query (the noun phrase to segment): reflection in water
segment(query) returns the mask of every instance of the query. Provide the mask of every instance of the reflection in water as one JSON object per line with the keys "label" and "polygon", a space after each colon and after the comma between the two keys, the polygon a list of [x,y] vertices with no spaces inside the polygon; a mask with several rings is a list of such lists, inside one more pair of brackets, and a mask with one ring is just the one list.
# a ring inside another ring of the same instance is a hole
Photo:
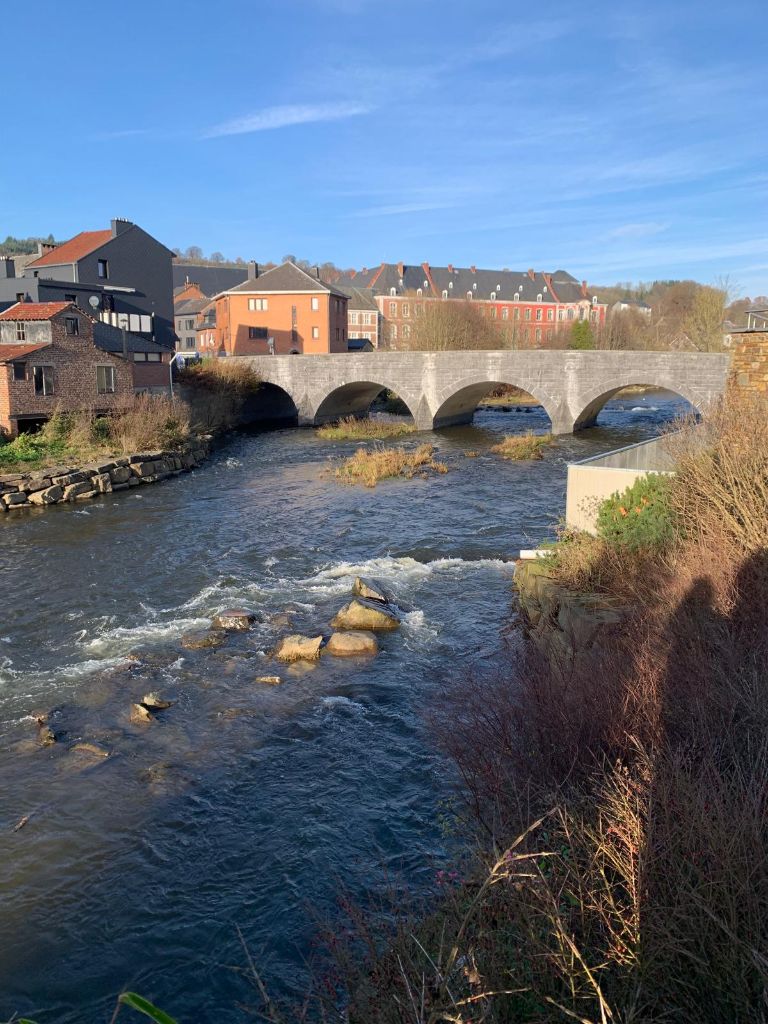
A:
{"label": "reflection in water", "polygon": [[[85,509],[58,508],[1,523],[5,606],[0,641],[0,767],[1,1017],[17,1012],[62,1024],[103,1019],[121,987],[137,988],[185,1020],[240,1021],[236,1002],[247,994],[237,967],[243,962],[234,927],[239,925],[271,986],[300,990],[312,933],[308,904],[331,913],[338,876],[363,900],[383,885],[385,871],[395,871],[415,890],[430,887],[435,862],[447,854],[437,823],[437,804],[451,794],[451,771],[431,747],[419,715],[445,676],[492,664],[505,654],[500,628],[511,616],[509,560],[550,531],[564,507],[565,463],[653,435],[674,409],[665,395],[613,402],[592,432],[559,439],[540,463],[504,463],[487,450],[505,432],[548,429],[541,410],[481,411],[474,424],[431,436],[450,472],[434,479],[383,483],[373,490],[340,486],[328,472],[328,459],[354,450],[355,445],[325,443],[306,430],[234,438],[206,467],[157,487],[94,502]],[[307,672],[277,667],[268,654],[284,632],[324,632],[358,573],[382,579],[405,610],[402,630],[381,638],[381,653],[373,660],[324,658]],[[259,612],[258,626],[216,650],[186,651],[178,645],[182,633],[206,625],[215,610],[243,604]],[[129,724],[129,705],[152,689],[176,703],[148,728]],[[35,740],[34,711],[52,709],[51,724],[63,742],[41,749]],[[113,752],[106,760],[68,750],[77,740],[99,744]],[[265,688],[256,677],[281,673],[283,685]]]}

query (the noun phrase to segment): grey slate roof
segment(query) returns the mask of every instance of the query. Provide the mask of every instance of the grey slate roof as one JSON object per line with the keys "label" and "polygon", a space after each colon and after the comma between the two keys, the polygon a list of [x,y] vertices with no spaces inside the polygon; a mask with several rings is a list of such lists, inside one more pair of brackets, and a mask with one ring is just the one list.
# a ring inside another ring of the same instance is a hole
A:
{"label": "grey slate roof", "polygon": [[470,291],[475,298],[489,300],[493,294],[497,300],[514,301],[514,295],[519,295],[521,301],[537,301],[540,293],[544,302],[577,302],[584,299],[580,281],[561,269],[550,275],[551,287],[543,272],[533,272],[502,270],[440,266],[404,265],[401,274],[398,264],[384,264],[380,267],[343,276],[338,283],[340,287],[348,288],[352,287],[372,289],[374,295],[396,294],[400,295],[422,291],[425,296],[441,297],[444,291],[451,297],[465,299]]}
{"label": "grey slate roof", "polygon": [[182,288],[188,280],[197,284],[205,295],[213,296],[233,287],[247,279],[247,267],[226,267],[215,265],[209,266],[185,263],[175,259],[172,266],[174,291],[178,288]]}
{"label": "grey slate roof", "polygon": [[201,299],[188,299],[174,305],[174,316],[178,317],[181,316],[197,314],[207,307],[211,301],[208,297]]}
{"label": "grey slate roof", "polygon": [[[123,332],[118,328],[98,320],[94,320],[93,327],[94,342],[101,350],[120,355],[123,351]],[[145,339],[137,335],[126,331],[126,346],[129,353],[140,352],[155,352],[167,354],[170,350],[149,339]]]}
{"label": "grey slate roof", "polygon": [[303,270],[293,263],[289,261],[279,266],[265,272],[256,278],[250,278],[233,287],[225,290],[230,293],[310,292],[329,293],[344,298],[348,297],[346,293]]}
{"label": "grey slate roof", "polygon": [[375,300],[375,293],[373,289],[356,287],[351,285],[339,283],[337,282],[335,286],[337,290],[341,291],[349,297],[348,309],[354,311],[358,310],[373,311],[378,312],[378,307]]}

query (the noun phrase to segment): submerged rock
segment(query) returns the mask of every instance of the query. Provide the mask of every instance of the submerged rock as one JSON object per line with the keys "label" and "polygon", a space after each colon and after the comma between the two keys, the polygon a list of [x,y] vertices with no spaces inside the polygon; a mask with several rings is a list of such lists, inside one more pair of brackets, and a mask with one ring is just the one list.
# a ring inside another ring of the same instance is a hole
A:
{"label": "submerged rock", "polygon": [[143,696],[140,703],[148,709],[159,710],[163,710],[171,707],[174,702],[163,699],[159,694],[153,691]]}
{"label": "submerged rock", "polygon": [[366,630],[385,631],[398,629],[400,625],[400,618],[390,607],[367,599],[357,597],[342,608],[333,619],[331,624],[335,630]]}
{"label": "submerged rock", "polygon": [[349,631],[345,632],[333,632],[324,650],[329,654],[338,656],[375,655],[378,651],[378,643],[374,634],[367,631]]}
{"label": "submerged rock", "polygon": [[95,759],[104,759],[110,756],[110,751],[92,742],[77,742],[70,748],[70,752]]}
{"label": "submerged rock", "polygon": [[193,650],[213,648],[217,648],[223,645],[226,640],[226,633],[222,630],[213,630],[203,630],[191,632],[183,636],[181,642],[181,646],[186,649]]}
{"label": "submerged rock", "polygon": [[390,604],[393,600],[391,593],[381,584],[378,581],[357,576],[355,579],[352,590],[353,594],[359,597],[384,604]]}
{"label": "submerged rock", "polygon": [[282,681],[281,677],[277,675],[264,675],[262,676],[257,676],[254,681],[259,684],[271,686],[280,685]]}
{"label": "submerged rock", "polygon": [[38,730],[38,740],[41,745],[45,747],[50,746],[56,743],[56,736],[54,732],[47,723],[47,715],[41,715],[36,717],[36,722]]}
{"label": "submerged rock", "polygon": [[296,634],[285,637],[280,643],[274,655],[279,661],[290,662],[303,660],[308,661],[318,660],[323,640],[323,636],[312,637],[312,638]]}
{"label": "submerged rock", "polygon": [[212,623],[213,628],[230,631],[244,631],[249,629],[256,620],[256,615],[252,612],[242,609],[227,609],[220,612],[213,618]]}

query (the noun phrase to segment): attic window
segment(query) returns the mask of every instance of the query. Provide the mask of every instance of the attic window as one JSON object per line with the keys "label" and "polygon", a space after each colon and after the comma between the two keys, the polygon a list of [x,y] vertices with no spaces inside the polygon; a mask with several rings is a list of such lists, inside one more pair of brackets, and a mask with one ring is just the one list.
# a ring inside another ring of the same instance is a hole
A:
{"label": "attic window", "polygon": [[109,279],[109,273],[108,260],[104,259],[99,259],[97,262],[97,267],[98,277],[101,279]]}
{"label": "attic window", "polygon": [[423,287],[426,288],[430,287],[429,286],[428,281],[425,280],[423,283]]}
{"label": "attic window", "polygon": [[547,288],[548,287],[544,286],[543,291],[545,293],[547,293]]}
{"label": "attic window", "polygon": [[24,321],[16,321],[15,329],[16,341],[26,341],[26,329]]}
{"label": "attic window", "polygon": [[79,318],[72,316],[74,317],[66,317],[65,320],[66,334],[74,336],[79,334]]}
{"label": "attic window", "polygon": [[491,300],[495,301],[497,296],[497,295],[496,291],[494,291],[490,293],[490,296]]}
{"label": "attic window", "polygon": [[417,296],[420,297],[423,295],[423,291],[422,288],[418,288],[417,291]]}
{"label": "attic window", "polygon": [[519,292],[518,292],[514,294],[513,301],[517,302],[520,300],[520,296]]}
{"label": "attic window", "polygon": [[453,288],[453,281],[450,281],[448,285],[448,288],[452,290]]}
{"label": "attic window", "polygon": [[444,300],[448,298],[448,290],[444,289],[442,292],[442,297]]}
{"label": "attic window", "polygon": [[472,288],[473,286],[473,291],[476,291],[477,289],[477,284],[478,283],[474,282]]}
{"label": "attic window", "polygon": [[538,293],[537,296],[537,302],[542,302],[543,298],[543,297],[542,293]]}
{"label": "attic window", "polygon": [[593,305],[597,305],[598,303],[598,297],[593,295],[592,300]]}
{"label": "attic window", "polygon": [[392,297],[396,296],[397,292],[397,290],[395,287],[391,287],[390,290],[390,296]]}
{"label": "attic window", "polygon": [[473,292],[472,291],[468,291],[467,294],[467,298],[468,300],[472,300],[473,296]]}

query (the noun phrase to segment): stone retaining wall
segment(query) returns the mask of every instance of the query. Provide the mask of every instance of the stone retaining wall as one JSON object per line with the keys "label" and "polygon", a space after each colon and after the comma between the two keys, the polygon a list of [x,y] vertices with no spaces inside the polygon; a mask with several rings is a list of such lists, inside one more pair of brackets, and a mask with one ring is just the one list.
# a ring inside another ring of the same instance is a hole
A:
{"label": "stone retaining wall", "polygon": [[733,335],[732,361],[731,365],[733,381],[737,389],[768,397],[768,331],[756,331],[747,333]]}
{"label": "stone retaining wall", "polygon": [[140,452],[79,467],[59,466],[24,473],[0,474],[0,514],[36,506],[41,507],[69,502],[88,501],[102,494],[116,492],[147,484],[151,484],[193,469],[208,457],[210,450],[210,437],[206,436],[194,440],[178,451]]}

